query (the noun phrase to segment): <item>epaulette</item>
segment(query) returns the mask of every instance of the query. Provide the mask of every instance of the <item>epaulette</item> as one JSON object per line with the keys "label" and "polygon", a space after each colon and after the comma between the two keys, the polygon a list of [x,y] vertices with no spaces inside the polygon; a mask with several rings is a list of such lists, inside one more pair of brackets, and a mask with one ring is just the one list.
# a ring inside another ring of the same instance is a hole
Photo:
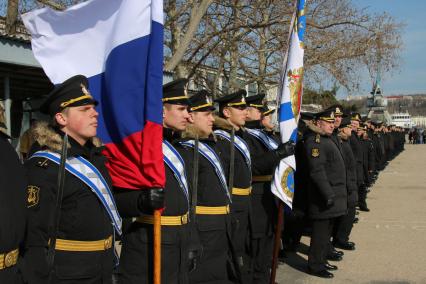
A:
{"label": "epaulette", "polygon": [[46,159],[42,159],[36,162],[36,165],[39,167],[43,168],[47,168],[49,164],[49,159],[45,158]]}
{"label": "epaulette", "polygon": [[315,142],[319,144],[320,142],[320,134],[316,134],[315,141]]}

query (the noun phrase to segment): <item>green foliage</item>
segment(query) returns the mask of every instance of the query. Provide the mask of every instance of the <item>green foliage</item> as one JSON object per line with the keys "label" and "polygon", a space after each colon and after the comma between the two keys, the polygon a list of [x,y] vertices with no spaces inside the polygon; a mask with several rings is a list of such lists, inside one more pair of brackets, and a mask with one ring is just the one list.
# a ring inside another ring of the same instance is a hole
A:
{"label": "green foliage", "polygon": [[339,87],[335,85],[329,90],[318,90],[320,91],[305,88],[304,90],[303,97],[303,104],[318,104],[324,106],[330,106],[330,105],[338,103],[337,98],[336,100],[336,95]]}

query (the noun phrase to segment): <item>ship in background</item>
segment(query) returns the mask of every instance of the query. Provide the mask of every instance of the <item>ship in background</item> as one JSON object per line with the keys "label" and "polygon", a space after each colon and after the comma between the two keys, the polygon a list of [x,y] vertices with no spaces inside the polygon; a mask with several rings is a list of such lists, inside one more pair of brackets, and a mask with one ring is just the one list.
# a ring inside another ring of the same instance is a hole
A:
{"label": "ship in background", "polygon": [[392,120],[392,124],[403,128],[406,129],[410,129],[416,126],[414,122],[413,122],[409,113],[408,112],[402,113],[393,113],[391,116]]}
{"label": "ship in background", "polygon": [[383,96],[382,91],[380,85],[380,75],[378,75],[374,84],[371,92],[367,98],[368,118],[374,121],[379,122],[383,122],[387,125],[395,125],[403,128],[407,130],[415,127],[415,123],[413,122],[410,115],[407,110],[404,114],[403,112],[394,113],[390,115],[387,109],[387,105],[388,103],[387,98]]}

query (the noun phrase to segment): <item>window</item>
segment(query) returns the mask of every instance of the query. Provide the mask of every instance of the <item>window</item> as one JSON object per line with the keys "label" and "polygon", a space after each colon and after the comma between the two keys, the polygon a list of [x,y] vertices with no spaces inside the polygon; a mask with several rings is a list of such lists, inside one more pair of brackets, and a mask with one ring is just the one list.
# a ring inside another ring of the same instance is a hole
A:
{"label": "window", "polygon": [[253,82],[255,83],[250,83],[248,86],[248,96],[255,95],[257,94],[257,83]]}

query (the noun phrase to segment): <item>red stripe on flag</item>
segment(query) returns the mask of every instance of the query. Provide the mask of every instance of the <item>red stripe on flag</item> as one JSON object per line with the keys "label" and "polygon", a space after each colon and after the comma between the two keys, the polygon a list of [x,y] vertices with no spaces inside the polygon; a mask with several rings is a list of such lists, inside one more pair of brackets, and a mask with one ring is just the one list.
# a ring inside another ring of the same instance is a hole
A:
{"label": "red stripe on flag", "polygon": [[108,158],[107,165],[114,186],[122,188],[139,190],[154,187],[160,187],[164,188],[165,184],[165,172],[162,149],[162,126],[156,123],[147,121],[143,131],[137,132],[125,138],[122,143],[116,144],[111,143],[107,144],[103,154]]}

